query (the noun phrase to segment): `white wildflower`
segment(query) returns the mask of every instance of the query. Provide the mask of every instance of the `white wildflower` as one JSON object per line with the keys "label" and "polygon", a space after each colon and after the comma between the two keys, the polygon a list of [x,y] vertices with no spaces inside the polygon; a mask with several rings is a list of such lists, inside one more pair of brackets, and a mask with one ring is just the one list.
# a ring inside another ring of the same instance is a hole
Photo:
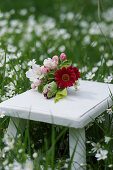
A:
{"label": "white wildflower", "polygon": [[109,164],[108,167],[111,168],[113,167],[113,164]]}
{"label": "white wildflower", "polygon": [[112,76],[108,76],[107,78],[104,78],[104,82],[107,83],[111,83],[112,79],[113,80]]}
{"label": "white wildflower", "polygon": [[101,150],[99,149],[101,149],[101,145],[98,143],[93,143],[95,142],[91,143],[91,145],[94,147],[91,149],[93,153],[94,152]]}
{"label": "white wildflower", "polygon": [[111,139],[111,137],[105,136],[105,143],[107,143],[108,144]]}
{"label": "white wildflower", "polygon": [[94,78],[93,77],[95,76],[95,74],[90,72],[86,75],[86,79],[90,80]]}
{"label": "white wildflower", "polygon": [[5,158],[5,154],[4,150],[1,150],[0,148],[0,156],[1,158]]}
{"label": "white wildflower", "polygon": [[91,43],[92,48],[93,47],[96,47],[97,45],[97,41],[95,41]]}
{"label": "white wildflower", "polygon": [[98,159],[96,160],[103,160],[107,158],[108,151],[106,150],[102,150],[102,149],[94,156]]}
{"label": "white wildflower", "polygon": [[4,64],[0,63],[0,67],[3,67],[3,65]]}
{"label": "white wildflower", "polygon": [[38,154],[36,152],[34,153],[33,154],[33,158],[37,158]]}
{"label": "white wildflower", "polygon": [[57,49],[61,52],[64,52],[66,48],[63,44],[62,46],[61,46]]}
{"label": "white wildflower", "polygon": [[7,50],[10,52],[16,52],[17,48],[11,45],[8,45]]}
{"label": "white wildflower", "polygon": [[108,60],[106,63],[106,64],[108,67],[113,66],[113,60]]}
{"label": "white wildflower", "polygon": [[112,108],[108,108],[110,109],[106,109],[108,114],[112,114],[113,112]]}
{"label": "white wildflower", "polygon": [[3,165],[6,166],[8,164],[8,160],[7,159],[3,161]]}
{"label": "white wildflower", "polygon": [[103,123],[101,122],[105,121],[104,115],[100,115],[97,119],[98,124],[99,123]]}
{"label": "white wildflower", "polygon": [[68,20],[72,20],[74,17],[74,13],[70,12],[68,12],[66,17]]}
{"label": "white wildflower", "polygon": [[3,118],[5,115],[2,113],[0,113],[0,118]]}
{"label": "white wildflower", "polygon": [[31,160],[27,160],[24,166],[24,170],[33,170],[33,162]]}
{"label": "white wildflower", "polygon": [[13,148],[14,144],[15,140],[14,142],[14,138],[10,137],[6,132],[4,135],[3,141],[11,150]]}
{"label": "white wildflower", "polygon": [[93,74],[94,73],[98,70],[98,67],[93,67],[92,70]]}
{"label": "white wildflower", "polygon": [[21,153],[23,152],[23,149],[19,149],[18,152]]}
{"label": "white wildflower", "polygon": [[20,11],[20,15],[25,16],[27,13],[27,9],[21,9]]}
{"label": "white wildflower", "polygon": [[36,60],[34,58],[33,60],[28,62],[28,66],[33,66],[36,62]]}

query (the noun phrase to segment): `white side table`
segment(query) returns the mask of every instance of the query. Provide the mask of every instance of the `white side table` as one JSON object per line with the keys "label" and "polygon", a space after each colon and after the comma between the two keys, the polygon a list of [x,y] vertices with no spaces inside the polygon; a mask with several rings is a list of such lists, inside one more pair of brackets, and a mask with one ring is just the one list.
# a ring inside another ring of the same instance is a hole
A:
{"label": "white side table", "polygon": [[83,168],[79,165],[86,162],[86,157],[85,134],[85,126],[100,114],[105,111],[108,107],[108,102],[110,107],[113,103],[109,95],[110,94],[109,89],[109,87],[111,91],[113,94],[113,85],[108,85],[104,83],[93,82],[89,81],[85,81],[81,80],[80,83],[80,91],[76,92],[75,92],[73,87],[69,89],[68,96],[64,99],[60,100],[59,102],[55,104],[53,99],[49,99],[49,100],[43,97],[43,95],[35,91],[31,90],[16,96],[8,100],[1,103],[0,106],[0,112],[2,112],[7,115],[12,117],[9,124],[8,131],[9,134],[15,137],[17,133],[17,129],[15,127],[15,123],[17,127],[21,125],[21,121],[25,119],[27,119],[44,122],[59,125],[65,126],[69,127],[69,142],[70,156],[71,156],[76,145],[76,150],[74,156],[72,170],[80,170]]}

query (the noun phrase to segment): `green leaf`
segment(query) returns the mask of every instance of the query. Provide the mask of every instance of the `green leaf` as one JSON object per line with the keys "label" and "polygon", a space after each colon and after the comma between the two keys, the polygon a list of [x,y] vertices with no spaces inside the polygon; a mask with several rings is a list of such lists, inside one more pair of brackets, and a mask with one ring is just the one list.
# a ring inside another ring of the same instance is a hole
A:
{"label": "green leaf", "polygon": [[59,68],[62,69],[62,67],[66,67],[66,68],[72,65],[72,61],[70,60],[65,60],[60,64]]}
{"label": "green leaf", "polygon": [[38,92],[41,93],[42,93],[44,85],[44,84],[41,83],[38,87]]}
{"label": "green leaf", "polygon": [[67,89],[65,87],[65,89],[61,91],[62,90],[58,90],[55,97],[54,101],[55,103],[59,101],[61,99],[65,98],[67,95]]}

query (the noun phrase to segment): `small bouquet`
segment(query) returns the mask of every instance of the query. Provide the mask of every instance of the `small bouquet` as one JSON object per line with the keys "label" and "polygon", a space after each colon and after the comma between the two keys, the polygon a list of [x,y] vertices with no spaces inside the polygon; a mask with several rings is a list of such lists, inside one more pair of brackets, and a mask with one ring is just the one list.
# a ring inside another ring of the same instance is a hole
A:
{"label": "small bouquet", "polygon": [[39,91],[37,92],[43,93],[44,97],[45,97],[48,99],[55,97],[55,103],[59,101],[61,99],[67,96],[67,87],[75,86],[75,88],[77,88],[78,80],[81,76],[79,71],[76,67],[72,67],[72,61],[68,60],[66,57],[65,53],[63,53],[60,55],[60,59],[58,56],[53,56],[52,59],[50,58],[45,59],[42,66],[38,65],[34,63],[32,64],[32,68],[29,69],[26,73],[27,78],[29,78],[32,83],[31,86],[32,89],[35,89]]}

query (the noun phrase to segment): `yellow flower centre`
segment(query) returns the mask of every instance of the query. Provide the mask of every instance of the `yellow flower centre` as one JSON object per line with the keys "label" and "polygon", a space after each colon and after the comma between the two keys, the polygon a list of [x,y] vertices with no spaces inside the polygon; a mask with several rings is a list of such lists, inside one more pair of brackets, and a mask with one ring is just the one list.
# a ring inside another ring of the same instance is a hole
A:
{"label": "yellow flower centre", "polygon": [[40,74],[40,72],[37,72],[38,77]]}
{"label": "yellow flower centre", "polygon": [[69,78],[69,74],[63,74],[62,76],[62,80],[66,82],[69,81],[70,77]]}

